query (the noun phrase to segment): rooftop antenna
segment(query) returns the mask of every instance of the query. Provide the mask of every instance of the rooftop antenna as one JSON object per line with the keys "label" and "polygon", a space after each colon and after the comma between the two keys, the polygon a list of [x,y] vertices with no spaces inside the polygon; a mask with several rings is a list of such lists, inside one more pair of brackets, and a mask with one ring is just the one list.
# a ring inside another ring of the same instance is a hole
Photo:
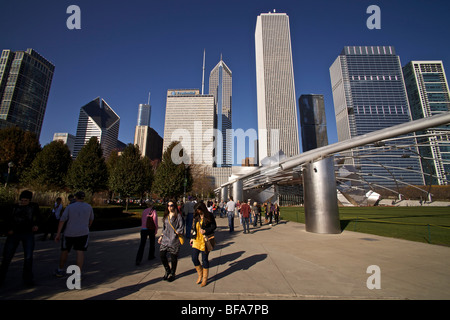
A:
{"label": "rooftop antenna", "polygon": [[150,105],[150,98],[151,92],[149,92],[148,99],[148,105]]}
{"label": "rooftop antenna", "polygon": [[205,50],[204,48],[203,63],[203,67],[202,71],[203,69],[202,76],[202,96],[204,93],[204,81],[205,65]]}

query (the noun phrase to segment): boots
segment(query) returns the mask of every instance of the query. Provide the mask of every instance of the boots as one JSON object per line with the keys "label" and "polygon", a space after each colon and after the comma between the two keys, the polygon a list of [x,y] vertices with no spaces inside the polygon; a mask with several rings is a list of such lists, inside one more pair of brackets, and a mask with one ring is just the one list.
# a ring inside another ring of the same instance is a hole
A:
{"label": "boots", "polygon": [[198,278],[196,283],[199,284],[202,282],[203,270],[202,266],[200,264],[199,266],[195,266],[195,270],[196,269],[198,274]]}
{"label": "boots", "polygon": [[202,281],[201,286],[202,287],[206,286],[209,272],[209,269],[205,268],[203,268],[203,277]]}

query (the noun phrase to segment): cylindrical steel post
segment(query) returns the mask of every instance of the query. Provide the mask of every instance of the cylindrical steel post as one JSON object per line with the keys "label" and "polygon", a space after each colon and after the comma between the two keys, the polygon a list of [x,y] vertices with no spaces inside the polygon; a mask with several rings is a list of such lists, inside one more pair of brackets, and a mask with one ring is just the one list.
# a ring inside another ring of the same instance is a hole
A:
{"label": "cylindrical steel post", "polygon": [[332,156],[315,162],[306,164],[303,169],[304,189],[305,215],[305,223],[306,231],[315,233],[334,234],[341,233],[336,186],[336,181],[334,169],[334,160]]}
{"label": "cylindrical steel post", "polygon": [[221,187],[221,201],[227,202],[228,200],[228,186],[223,186],[225,187]]}
{"label": "cylindrical steel post", "polygon": [[239,200],[241,203],[243,200],[243,183],[240,179],[233,182],[233,193],[232,191],[233,196],[233,200],[236,202]]}

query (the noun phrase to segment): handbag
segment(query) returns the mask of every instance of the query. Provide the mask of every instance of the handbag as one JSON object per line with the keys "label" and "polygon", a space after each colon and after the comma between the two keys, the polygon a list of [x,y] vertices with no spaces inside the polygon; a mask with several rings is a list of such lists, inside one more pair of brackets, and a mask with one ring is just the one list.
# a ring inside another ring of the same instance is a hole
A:
{"label": "handbag", "polygon": [[215,238],[213,234],[212,236],[206,237],[208,236],[204,236],[205,246],[208,252],[213,250],[215,246]]}
{"label": "handbag", "polygon": [[177,235],[181,245],[183,245],[185,241],[184,236],[182,234],[178,234],[173,226],[170,221],[170,218],[169,217],[167,218],[170,225],[174,231]]}

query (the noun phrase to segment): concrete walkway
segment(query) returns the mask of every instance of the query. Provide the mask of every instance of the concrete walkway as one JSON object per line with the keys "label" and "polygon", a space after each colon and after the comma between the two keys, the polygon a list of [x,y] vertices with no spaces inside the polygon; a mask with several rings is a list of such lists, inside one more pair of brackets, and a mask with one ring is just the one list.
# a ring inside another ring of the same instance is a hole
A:
{"label": "concrete walkway", "polygon": [[[52,241],[36,241],[34,261],[35,288],[24,287],[21,280],[23,254],[19,251],[11,264],[6,282],[0,289],[0,300],[13,299],[79,300],[92,299],[185,300],[207,299],[218,300],[244,300],[353,299],[450,299],[450,248],[347,231],[337,235],[325,235],[306,232],[303,224],[283,221],[275,226],[251,227],[251,234],[244,234],[237,218],[235,232],[230,234],[227,227],[227,219],[217,218],[218,228],[216,235],[218,244],[210,256],[210,281],[204,289],[195,284],[196,274],[190,256],[191,249],[188,243],[183,246],[180,253],[176,280],[171,283],[161,280],[164,273],[159,257],[151,261],[144,260],[140,266],[135,266],[135,257],[139,242],[139,228],[91,233],[90,246],[87,252],[80,290],[69,290],[66,285],[67,278],[56,278],[52,274],[57,265],[59,256],[59,246]],[[367,280],[372,274],[366,271],[371,264],[380,267],[380,289],[368,289]],[[69,264],[75,264],[75,251],[69,254]]]}

